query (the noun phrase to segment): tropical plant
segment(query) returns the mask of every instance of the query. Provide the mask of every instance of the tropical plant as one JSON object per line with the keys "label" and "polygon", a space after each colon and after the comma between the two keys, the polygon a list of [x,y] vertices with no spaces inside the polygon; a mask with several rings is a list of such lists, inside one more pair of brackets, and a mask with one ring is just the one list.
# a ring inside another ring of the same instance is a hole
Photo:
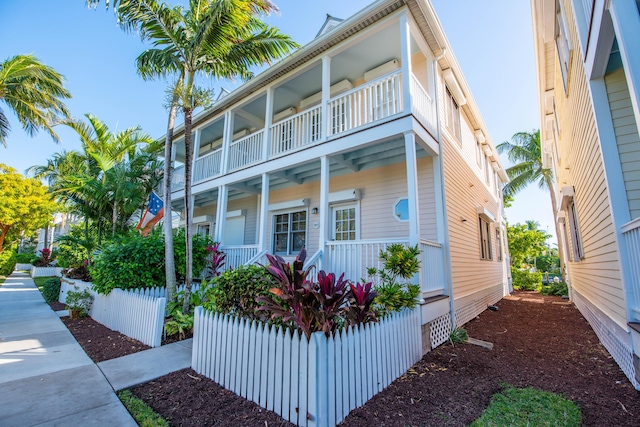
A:
{"label": "tropical plant", "polygon": [[[116,10],[123,28],[130,30],[138,30],[144,40],[150,41],[154,47],[143,52],[137,60],[139,74],[146,79],[173,76],[177,82],[172,86],[168,127],[165,142],[165,160],[170,158],[174,123],[177,107],[181,107],[184,117],[185,167],[185,187],[184,204],[186,240],[187,272],[185,295],[185,312],[188,306],[192,275],[190,237],[192,225],[191,196],[192,114],[197,107],[206,107],[211,101],[211,91],[196,86],[196,76],[203,74],[217,79],[239,77],[244,79],[252,77],[251,67],[265,64],[282,57],[298,45],[275,28],[265,24],[259,18],[277,10],[274,4],[267,0],[212,0],[206,1],[190,0],[188,9],[160,4],[155,0],[119,0]],[[165,169],[164,193],[167,210],[171,205],[170,192],[170,170],[168,165]],[[168,283],[169,299],[173,298],[174,284]]]}
{"label": "tropical plant", "polygon": [[526,269],[516,269],[512,267],[511,272],[513,284],[513,288],[516,290],[529,291],[538,291],[542,284],[542,273],[536,272],[531,272]]}
{"label": "tropical plant", "polygon": [[[554,222],[558,245],[561,268],[561,274],[564,280],[565,271],[564,254],[559,226],[556,216],[557,208],[553,171],[542,164],[542,154],[539,129],[532,132],[520,132],[513,135],[510,142],[506,141],[495,146],[499,153],[507,152],[507,158],[515,165],[505,170],[511,180],[503,188],[503,194],[508,197],[512,197],[532,183],[537,183],[539,188],[549,192],[551,200],[551,205],[555,221]],[[509,244],[511,251],[511,242]]]}
{"label": "tropical plant", "polygon": [[14,250],[10,248],[10,249],[0,252],[0,276],[8,276],[14,271],[16,263],[16,255]]}
{"label": "tropical plant", "polygon": [[32,233],[48,224],[52,219],[52,215],[59,207],[54,201],[44,185],[36,179],[26,178],[14,169],[4,164],[0,164],[0,253],[6,248],[11,247],[18,243],[22,235]]}
{"label": "tropical plant", "polygon": [[210,280],[215,277],[217,277],[221,274],[221,270],[225,263],[226,254],[218,249],[220,248],[220,242],[217,242],[212,245],[209,245],[207,248],[208,255],[207,260],[207,266],[205,267],[204,276],[205,280]]}
{"label": "tropical plant", "polygon": [[165,322],[165,329],[168,335],[178,335],[180,340],[184,339],[187,333],[193,332],[194,322],[194,315],[191,313],[184,314],[181,310],[177,310],[172,313],[172,318]]}
{"label": "tropical plant", "polygon": [[372,282],[368,282],[365,284],[356,283],[356,285],[350,284],[351,293],[348,297],[349,305],[346,312],[346,319],[350,325],[357,325],[361,323],[372,322],[376,322],[378,318],[376,311],[372,308],[375,300],[378,294],[375,290],[372,290]]}
{"label": "tropical plant", "polygon": [[462,328],[456,328],[450,333],[449,340],[449,341],[452,345],[458,343],[462,343],[466,342],[469,338],[468,334],[466,330]]}
{"label": "tropical plant", "polygon": [[33,253],[18,253],[20,254],[16,254],[16,259],[17,263],[26,264],[30,264],[34,262],[40,258],[40,257]]}
{"label": "tropical plant", "polygon": [[40,267],[45,267],[49,266],[52,260],[52,251],[48,248],[43,248],[40,252],[42,253],[41,254],[39,258],[34,264],[35,266]]}
{"label": "tropical plant", "polygon": [[47,303],[58,301],[60,292],[61,285],[61,281],[58,277],[49,279],[45,282],[44,282],[42,290],[42,294],[44,298]]}
{"label": "tropical plant", "polygon": [[[72,96],[64,87],[64,77],[52,68],[41,63],[33,55],[16,55],[0,63],[0,98],[15,114],[25,131],[32,136],[40,129],[44,129],[57,143],[60,139],[52,127],[62,118],[67,118],[69,114],[63,100]],[[10,128],[8,118],[0,108],[0,143],[6,147],[6,141]]]}
{"label": "tropical plant", "polygon": [[419,256],[421,252],[417,245],[412,247],[406,247],[401,244],[391,244],[384,250],[380,251],[379,257],[384,266],[380,269],[372,267],[367,269],[368,275],[374,286],[377,293],[375,300],[375,309],[380,317],[399,311],[405,308],[414,309],[417,305],[421,289],[419,284],[407,283],[419,272],[420,266]]}
{"label": "tropical plant", "polygon": [[86,288],[80,291],[78,287],[74,285],[75,291],[69,291],[65,300],[66,305],[68,310],[80,310],[80,316],[83,317],[87,315],[92,305],[94,299],[90,292]]}

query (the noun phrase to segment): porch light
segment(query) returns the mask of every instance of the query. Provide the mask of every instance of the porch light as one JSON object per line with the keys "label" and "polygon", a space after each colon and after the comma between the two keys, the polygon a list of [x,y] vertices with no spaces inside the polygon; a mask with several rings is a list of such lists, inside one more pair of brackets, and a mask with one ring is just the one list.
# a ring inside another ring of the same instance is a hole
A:
{"label": "porch light", "polygon": [[312,210],[312,214],[317,215],[319,212],[319,208],[317,207],[313,207]]}

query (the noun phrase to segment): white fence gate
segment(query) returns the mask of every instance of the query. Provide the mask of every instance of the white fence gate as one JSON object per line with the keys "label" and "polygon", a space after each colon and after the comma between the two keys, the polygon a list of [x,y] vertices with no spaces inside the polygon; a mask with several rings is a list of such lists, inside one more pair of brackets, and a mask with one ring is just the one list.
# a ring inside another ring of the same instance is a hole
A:
{"label": "white fence gate", "polygon": [[334,426],[343,420],[350,411],[362,405],[409,369],[422,355],[420,309],[397,313],[380,321],[341,331],[328,338],[321,332],[313,334],[310,340],[298,333],[226,315],[213,314],[198,306],[195,313],[192,368],[221,385],[300,426]]}

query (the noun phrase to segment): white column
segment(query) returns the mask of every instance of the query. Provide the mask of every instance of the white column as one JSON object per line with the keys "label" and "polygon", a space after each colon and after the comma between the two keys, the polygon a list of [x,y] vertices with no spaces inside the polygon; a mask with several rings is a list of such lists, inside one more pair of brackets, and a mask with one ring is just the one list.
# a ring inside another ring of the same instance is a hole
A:
{"label": "white column", "polygon": [[323,123],[322,130],[321,140],[325,142],[330,134],[331,113],[330,113],[328,104],[330,97],[330,70],[331,58],[325,55],[322,59],[322,94],[321,123]]}
{"label": "white column", "polygon": [[[274,89],[271,87],[267,89],[266,100],[265,122],[264,135],[264,140],[262,156],[262,160],[268,160],[271,147],[271,129],[273,118],[273,107]],[[264,177],[263,180],[264,183]]]}
{"label": "white column", "polygon": [[406,163],[409,218],[409,241],[411,245],[415,245],[419,243],[420,236],[419,225],[418,180],[415,136],[412,131],[404,133],[405,141]]}
{"label": "white column", "polygon": [[233,114],[230,110],[225,113],[224,124],[224,131],[222,147],[221,166],[221,175],[227,174],[229,167],[229,157],[230,145],[233,139]]}
{"label": "white column", "polygon": [[259,244],[258,252],[268,250],[267,245],[268,238],[267,237],[268,229],[267,231],[268,215],[269,193],[269,188],[270,178],[268,174],[264,173],[262,175],[262,187],[260,201],[259,223],[259,227],[258,246]]}
{"label": "white column", "polygon": [[216,216],[216,220],[215,235],[214,240],[224,245],[224,241],[223,241],[226,222],[226,218],[228,195],[228,187],[224,185],[218,188],[218,195]]}
{"label": "white column", "polygon": [[636,123],[640,123],[640,16],[640,12],[634,0],[611,0],[610,5],[610,12],[624,68],[634,113],[636,119]]}
{"label": "white column", "polygon": [[412,74],[411,65],[411,56],[410,52],[411,46],[411,35],[407,16],[405,11],[399,18],[400,32],[402,81],[403,107],[403,111],[407,113],[411,112],[411,78]]}
{"label": "white column", "polygon": [[320,179],[320,195],[319,214],[320,218],[319,237],[319,249],[323,251],[322,263],[321,264],[321,269],[325,269],[325,263],[324,254],[326,243],[329,238],[328,234],[330,229],[329,224],[330,213],[329,210],[329,178],[330,173],[329,166],[329,160],[327,156],[322,156],[320,159],[321,174]]}

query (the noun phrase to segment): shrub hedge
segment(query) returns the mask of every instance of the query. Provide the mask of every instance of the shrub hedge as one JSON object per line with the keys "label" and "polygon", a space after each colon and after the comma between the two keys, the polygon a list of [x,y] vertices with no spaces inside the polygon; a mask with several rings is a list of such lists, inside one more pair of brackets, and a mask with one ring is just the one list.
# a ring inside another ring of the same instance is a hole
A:
{"label": "shrub hedge", "polygon": [[45,300],[48,303],[56,301],[59,299],[60,290],[61,286],[61,282],[59,278],[52,278],[48,280],[43,284],[42,294]]}
{"label": "shrub hedge", "polygon": [[527,271],[523,271],[513,268],[511,270],[513,282],[513,287],[515,290],[530,291],[537,291],[541,285],[542,281],[542,273],[538,272],[534,273]]}
{"label": "shrub hedge", "polygon": [[16,256],[14,251],[10,249],[7,249],[0,253],[0,275],[8,276],[14,271],[16,263],[17,263]]}

